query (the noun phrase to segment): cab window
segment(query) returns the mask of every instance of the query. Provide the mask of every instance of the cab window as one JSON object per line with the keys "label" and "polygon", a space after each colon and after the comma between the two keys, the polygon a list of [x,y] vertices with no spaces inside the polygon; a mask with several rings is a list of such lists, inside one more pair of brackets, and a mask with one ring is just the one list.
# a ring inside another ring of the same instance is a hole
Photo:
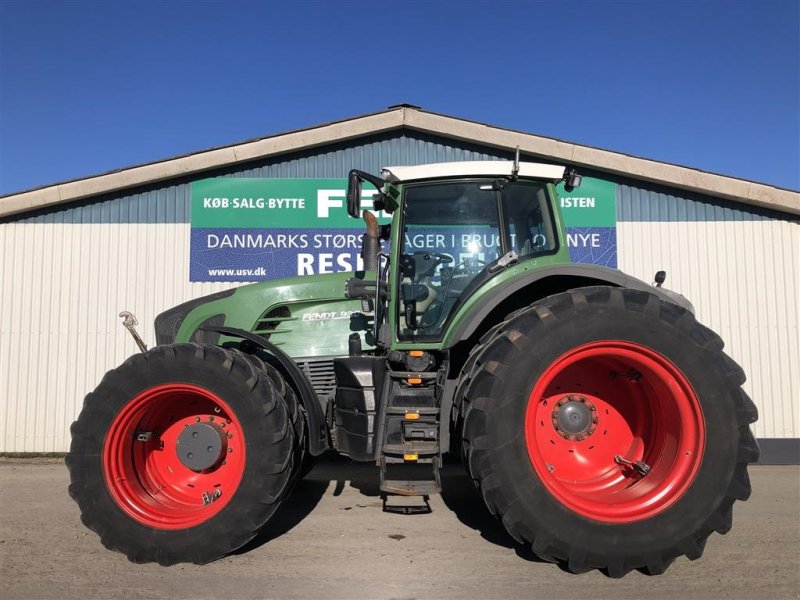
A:
{"label": "cab window", "polygon": [[403,206],[404,218],[399,273],[398,338],[405,341],[435,341],[439,339],[456,309],[486,281],[500,271],[489,268],[512,249],[523,260],[553,251],[557,245],[549,209],[546,184],[542,182],[487,179],[472,179],[432,184],[409,185],[405,190]]}

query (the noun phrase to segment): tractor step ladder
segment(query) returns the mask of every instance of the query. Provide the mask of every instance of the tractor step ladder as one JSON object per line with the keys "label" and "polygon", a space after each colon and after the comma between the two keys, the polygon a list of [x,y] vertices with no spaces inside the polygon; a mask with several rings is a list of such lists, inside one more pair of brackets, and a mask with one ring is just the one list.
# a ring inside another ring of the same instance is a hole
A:
{"label": "tractor step ladder", "polygon": [[[384,496],[384,510],[409,514],[420,512],[430,512],[428,497],[441,492],[440,468],[441,464],[441,451],[439,443],[439,417],[437,373],[431,372],[418,373],[399,371],[389,371],[389,397],[384,416],[382,443],[378,464],[380,468],[380,489]],[[388,496],[422,497],[423,505],[410,505]]]}

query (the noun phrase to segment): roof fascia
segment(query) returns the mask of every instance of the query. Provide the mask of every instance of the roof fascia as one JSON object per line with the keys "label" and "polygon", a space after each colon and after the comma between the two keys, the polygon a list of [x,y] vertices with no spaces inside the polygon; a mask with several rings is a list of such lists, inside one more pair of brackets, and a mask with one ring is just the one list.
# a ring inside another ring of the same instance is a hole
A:
{"label": "roof fascia", "polygon": [[702,171],[690,168],[627,155],[621,153],[584,146],[545,137],[499,128],[484,124],[417,110],[406,109],[405,124],[408,128],[424,132],[510,150],[519,145],[521,152],[574,166],[583,167],[708,195],[719,197],[771,209],[800,215],[800,193],[763,184]]}
{"label": "roof fascia", "polygon": [[632,178],[676,188],[794,214],[800,214],[800,193],[763,184],[685,167],[502,128],[421,110],[415,107],[399,106],[389,110],[214,149],[10,195],[0,198],[0,217],[16,214],[112,192],[272,156],[316,147],[405,127],[418,131],[508,150],[519,146],[522,152],[549,160]]}
{"label": "roof fascia", "polygon": [[0,217],[11,215],[87,198],[109,192],[121,190],[262,158],[320,146],[395,129],[402,128],[405,108],[386,111],[311,128],[206,151],[78,180],[53,185],[0,198]]}

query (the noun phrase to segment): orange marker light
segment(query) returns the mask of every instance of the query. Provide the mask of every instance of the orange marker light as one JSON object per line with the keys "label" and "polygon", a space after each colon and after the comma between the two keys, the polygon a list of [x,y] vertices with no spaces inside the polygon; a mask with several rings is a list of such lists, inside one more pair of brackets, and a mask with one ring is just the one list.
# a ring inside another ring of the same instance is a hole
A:
{"label": "orange marker light", "polygon": [[413,412],[406,412],[404,418],[408,420],[418,420],[420,416],[419,413]]}
{"label": "orange marker light", "polygon": [[424,354],[424,352],[419,350],[413,350],[408,352],[408,354],[413,357],[422,357]]}
{"label": "orange marker light", "polygon": [[410,385],[418,385],[422,383],[422,379],[420,378],[408,378],[406,382]]}
{"label": "orange marker light", "polygon": [[403,458],[404,458],[405,461],[417,461],[418,459],[418,455],[416,454],[404,454]]}

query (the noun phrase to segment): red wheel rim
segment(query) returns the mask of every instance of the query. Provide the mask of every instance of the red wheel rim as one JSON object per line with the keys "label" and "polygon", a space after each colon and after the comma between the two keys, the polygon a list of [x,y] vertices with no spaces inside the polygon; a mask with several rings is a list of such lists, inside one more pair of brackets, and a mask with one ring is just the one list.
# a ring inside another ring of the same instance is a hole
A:
{"label": "red wheel rim", "polygon": [[[134,397],[116,416],[109,429],[103,449],[103,467],[107,487],[117,504],[135,520],[150,527],[164,529],[181,529],[199,525],[220,512],[232,498],[241,481],[245,465],[245,440],[241,425],[232,410],[219,397],[205,389],[189,384],[167,384],[151,388]],[[207,430],[218,432],[219,447],[214,446],[219,458],[215,463],[202,470],[195,470],[186,466],[178,456],[178,441],[183,431],[197,424],[207,425]]]}
{"label": "red wheel rim", "polygon": [[[651,517],[665,510],[682,496],[693,480],[702,461],[705,433],[703,414],[696,394],[682,372],[662,355],[646,347],[623,341],[601,341],[580,346],[562,355],[550,365],[536,383],[529,397],[525,418],[526,445],[531,462],[537,474],[551,494],[570,510],[590,519],[616,523],[631,522]],[[570,425],[567,417],[578,414],[579,425]]]}

